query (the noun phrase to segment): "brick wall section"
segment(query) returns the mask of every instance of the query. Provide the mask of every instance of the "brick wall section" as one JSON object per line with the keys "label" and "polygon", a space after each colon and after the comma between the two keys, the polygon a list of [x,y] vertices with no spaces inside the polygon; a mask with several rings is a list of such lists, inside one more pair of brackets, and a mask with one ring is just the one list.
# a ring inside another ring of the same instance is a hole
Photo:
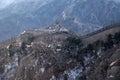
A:
{"label": "brick wall section", "polygon": [[82,37],[83,44],[86,45],[90,43],[92,43],[97,40],[105,40],[107,35],[109,34],[113,34],[120,31],[120,25],[117,25],[113,27],[111,26],[112,27],[107,27],[99,30],[95,32],[89,34]]}

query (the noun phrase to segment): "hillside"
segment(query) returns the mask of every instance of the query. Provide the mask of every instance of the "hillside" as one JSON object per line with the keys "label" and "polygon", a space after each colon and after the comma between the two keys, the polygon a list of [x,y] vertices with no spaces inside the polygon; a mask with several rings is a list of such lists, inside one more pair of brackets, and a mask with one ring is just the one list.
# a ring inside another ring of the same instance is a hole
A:
{"label": "hillside", "polygon": [[[65,45],[67,45],[68,41],[66,41],[66,39],[73,36],[73,37],[77,38],[77,36],[66,29],[59,25],[54,25],[51,27],[49,27],[45,29],[35,30],[31,30],[25,31],[22,33],[16,38],[14,38],[14,41],[9,40],[1,44],[0,51],[0,73],[0,79],[3,80],[54,80],[62,78],[64,78],[63,73],[65,71],[66,71],[66,75],[68,75],[68,79],[74,79],[78,76],[80,76],[77,74],[81,73],[81,67],[77,67],[77,65],[80,65],[80,62],[78,62],[72,57],[71,56],[76,54],[78,49],[70,50],[69,53]],[[73,70],[80,70],[78,71],[77,72]],[[72,73],[73,71],[75,74],[75,75]],[[72,53],[74,51],[75,54]]]}
{"label": "hillside", "polygon": [[82,36],[82,40],[85,45],[92,43],[98,40],[105,40],[107,35],[111,34],[115,34],[115,33],[120,31],[120,25],[110,25],[112,26],[108,26],[97,31],[96,31],[84,36]]}
{"label": "hillside", "polygon": [[[104,37],[103,41],[99,41],[97,42],[91,41],[91,44],[90,44],[85,47],[84,46],[84,42],[85,42],[82,37],[68,29],[59,24],[54,24],[50,26],[45,28],[32,30],[28,30],[23,32],[18,36],[9,40],[6,41],[0,44],[0,80],[120,80],[120,58],[119,60],[120,53],[119,55],[120,49],[120,33],[119,31],[120,27],[113,27],[105,29],[103,29],[94,33],[89,34],[90,37],[94,37],[97,40],[96,36],[101,38],[103,36],[104,36]],[[105,36],[107,34],[112,34],[112,38],[108,36]]]}
{"label": "hillside", "polygon": [[117,46],[117,47],[106,51],[101,53],[101,57],[100,55],[98,58],[91,60],[90,65],[91,66],[87,67],[87,73],[86,73],[88,77],[88,79],[86,80],[120,80],[120,57],[119,59],[120,55],[119,52],[120,54],[120,46]]}

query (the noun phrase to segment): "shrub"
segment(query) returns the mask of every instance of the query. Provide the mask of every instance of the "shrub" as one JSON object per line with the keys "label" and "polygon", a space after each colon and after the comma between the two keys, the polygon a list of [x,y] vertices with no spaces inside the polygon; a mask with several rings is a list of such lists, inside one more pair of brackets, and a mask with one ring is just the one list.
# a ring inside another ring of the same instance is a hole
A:
{"label": "shrub", "polygon": [[116,32],[113,37],[114,41],[115,45],[116,44],[120,43],[120,32]]}
{"label": "shrub", "polygon": [[72,47],[78,46],[81,47],[82,46],[82,42],[80,38],[73,37],[69,37],[66,39],[67,45],[67,46]]}

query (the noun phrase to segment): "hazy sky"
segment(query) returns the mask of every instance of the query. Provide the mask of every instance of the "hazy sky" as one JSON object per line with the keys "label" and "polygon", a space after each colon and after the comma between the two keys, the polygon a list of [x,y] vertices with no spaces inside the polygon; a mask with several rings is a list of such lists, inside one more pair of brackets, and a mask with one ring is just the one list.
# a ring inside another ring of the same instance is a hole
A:
{"label": "hazy sky", "polygon": [[14,2],[16,1],[14,0],[0,0],[0,9],[3,9],[8,6]]}
{"label": "hazy sky", "polygon": [[29,2],[33,1],[34,2],[38,2],[38,1],[42,3],[40,4],[44,4],[52,1],[54,0],[0,0],[0,10],[1,10],[7,7],[12,4],[16,4],[15,3],[26,1],[24,2]]}
{"label": "hazy sky", "polygon": [[[32,0],[0,0],[0,9],[4,9],[5,8],[11,4],[23,1],[27,1],[25,2],[30,1],[34,1]],[[38,0],[33,0],[36,1]]]}
{"label": "hazy sky", "polygon": [[[5,8],[11,4],[14,3],[21,1],[27,1],[25,2],[30,1],[42,1],[40,2],[44,1],[42,2],[46,1],[50,1],[48,0],[0,0],[0,10]],[[120,0],[113,0],[112,1],[119,2],[120,2]],[[112,0],[110,0],[107,1],[111,1]]]}
{"label": "hazy sky", "polygon": [[119,3],[120,1],[120,0],[107,0],[109,1],[113,1],[117,3]]}
{"label": "hazy sky", "polygon": [[112,1],[120,2],[120,0],[114,0]]}

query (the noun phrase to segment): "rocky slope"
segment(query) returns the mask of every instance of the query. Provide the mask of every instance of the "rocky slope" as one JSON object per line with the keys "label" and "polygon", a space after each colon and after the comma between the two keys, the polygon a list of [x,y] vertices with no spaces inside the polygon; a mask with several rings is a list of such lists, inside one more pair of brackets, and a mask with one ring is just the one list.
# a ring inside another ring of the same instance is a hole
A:
{"label": "rocky slope", "polygon": [[81,37],[79,36],[75,33],[65,28],[59,24],[55,24],[53,25],[43,29],[29,30],[25,31],[22,33],[17,37],[7,41],[1,43],[0,48],[0,80],[119,80],[120,78],[120,73],[119,56],[120,48],[118,44],[115,44],[114,47],[110,47],[110,48],[105,50],[104,47],[100,47],[97,49],[93,49],[92,52],[88,49],[86,53],[85,49],[81,41]]}
{"label": "rocky slope", "polygon": [[120,57],[119,59],[120,55],[120,47],[118,46],[112,49],[102,53],[102,56],[99,57],[91,61],[93,62],[91,64],[88,68],[87,74],[88,76],[88,80],[120,80]]}
{"label": "rocky slope", "polygon": [[59,25],[54,25],[51,27],[49,27],[45,29],[37,30],[29,30],[22,33],[21,34],[18,38],[14,39],[14,41],[9,40],[2,44],[1,43],[0,50],[0,73],[0,79],[3,80],[52,80],[68,78],[70,80],[75,80],[82,72],[82,68],[80,62],[78,62],[72,57],[70,56],[75,55],[76,55],[77,51],[74,47],[74,54],[71,52],[73,52],[73,50],[68,51],[66,47],[65,49],[65,46],[67,43],[66,39],[73,36],[73,37],[77,38],[79,37],[72,33],[70,33],[70,31],[64,28]]}

